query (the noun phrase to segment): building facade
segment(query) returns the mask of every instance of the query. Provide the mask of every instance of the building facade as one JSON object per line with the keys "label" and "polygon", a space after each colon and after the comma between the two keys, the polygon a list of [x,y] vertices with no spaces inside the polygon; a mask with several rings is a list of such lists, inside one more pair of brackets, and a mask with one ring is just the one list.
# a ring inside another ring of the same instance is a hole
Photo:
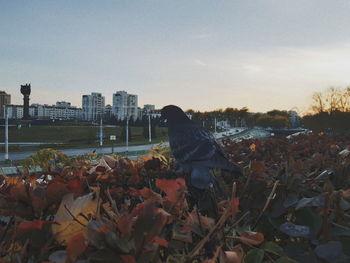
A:
{"label": "building facade", "polygon": [[82,98],[82,103],[83,119],[87,121],[97,121],[103,118],[104,113],[105,109],[105,97],[100,93],[91,93],[91,95],[83,95]]}
{"label": "building facade", "polygon": [[[23,119],[24,114],[24,110],[23,105],[13,105],[9,104],[11,105],[6,105],[6,109],[8,114],[8,118],[11,119]],[[34,106],[30,106],[29,109],[29,115],[31,118],[35,118],[35,115],[36,109]]]}
{"label": "building facade", "polygon": [[133,94],[129,94],[125,91],[117,91],[113,96],[113,115],[119,120],[123,120],[127,118],[133,118],[135,121],[138,117],[138,96]]}
{"label": "building facade", "polygon": [[35,107],[35,117],[38,119],[45,119],[64,120],[82,120],[83,116],[82,111],[82,109],[71,105],[70,103],[66,103],[64,104],[57,102],[56,105],[49,105],[33,104],[31,105]]}
{"label": "building facade", "polygon": [[[82,120],[82,109],[72,106],[68,107],[64,107],[53,105],[32,104],[29,108],[29,114],[30,118],[35,119],[41,119],[64,120]],[[9,119],[22,119],[24,114],[23,105],[6,105],[9,115]]]}
{"label": "building facade", "polygon": [[1,118],[4,118],[4,106],[12,104],[11,103],[11,95],[6,93],[5,91],[0,91],[0,114]]}

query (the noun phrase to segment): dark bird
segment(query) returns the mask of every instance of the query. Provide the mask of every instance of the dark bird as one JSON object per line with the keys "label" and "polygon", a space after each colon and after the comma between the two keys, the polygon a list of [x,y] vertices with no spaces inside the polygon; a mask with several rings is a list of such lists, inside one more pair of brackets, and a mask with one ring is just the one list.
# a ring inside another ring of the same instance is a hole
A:
{"label": "dark bird", "polygon": [[181,108],[173,105],[167,105],[161,111],[161,118],[167,120],[168,126],[168,136],[171,150],[182,171],[191,174],[190,182],[193,187],[202,190],[208,189],[212,185],[217,183],[212,176],[210,170],[216,168],[230,171],[236,175],[242,174],[242,169],[235,165],[229,162],[225,156],[223,151],[214,138],[213,135],[203,128],[197,125],[185,114]]}

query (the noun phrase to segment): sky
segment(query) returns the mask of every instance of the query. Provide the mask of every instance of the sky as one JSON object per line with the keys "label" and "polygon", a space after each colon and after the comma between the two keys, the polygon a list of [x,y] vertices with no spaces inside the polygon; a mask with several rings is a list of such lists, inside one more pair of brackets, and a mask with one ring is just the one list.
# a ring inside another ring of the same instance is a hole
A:
{"label": "sky", "polygon": [[176,104],[184,109],[207,110],[230,107],[247,107],[252,111],[285,110],[296,109],[302,113],[308,111],[313,93],[324,90],[331,86],[343,88],[350,84],[350,1],[339,0],[147,0],[30,0],[0,0],[0,90],[4,90],[11,95],[12,104],[21,104],[20,84],[28,83],[32,85],[31,103],[53,104],[57,101],[68,101],[81,108],[82,95],[100,91],[105,96],[107,105],[112,103],[112,94],[119,90],[138,95],[139,105],[155,104],[158,109],[169,104]]}

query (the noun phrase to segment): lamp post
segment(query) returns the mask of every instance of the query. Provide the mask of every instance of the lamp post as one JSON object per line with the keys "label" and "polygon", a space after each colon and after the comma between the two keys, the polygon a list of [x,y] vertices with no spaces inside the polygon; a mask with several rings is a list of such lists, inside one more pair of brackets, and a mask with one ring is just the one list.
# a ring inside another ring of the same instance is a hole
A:
{"label": "lamp post", "polygon": [[151,129],[151,119],[150,112],[148,116],[149,124],[149,142],[153,141],[152,140]]}
{"label": "lamp post", "polygon": [[9,136],[8,131],[8,110],[6,106],[4,105],[5,122],[5,158],[3,159],[8,160],[9,160],[9,156],[8,141],[8,134]]}
{"label": "lamp post", "polygon": [[126,121],[126,156],[128,153],[128,148],[129,144],[128,142],[129,138],[129,134],[128,130],[129,122],[128,113],[126,117],[127,118]]}
{"label": "lamp post", "polygon": [[103,144],[103,130],[102,121],[102,117],[100,120],[100,139],[99,137],[100,141],[99,143],[101,147]]}

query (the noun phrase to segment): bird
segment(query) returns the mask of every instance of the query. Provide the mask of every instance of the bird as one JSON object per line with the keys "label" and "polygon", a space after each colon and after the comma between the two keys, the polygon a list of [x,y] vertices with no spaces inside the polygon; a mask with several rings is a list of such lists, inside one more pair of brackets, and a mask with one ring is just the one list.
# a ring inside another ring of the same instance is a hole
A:
{"label": "bird", "polygon": [[190,173],[190,183],[191,185],[199,195],[212,186],[218,184],[211,174],[211,169],[223,169],[231,172],[235,175],[242,175],[242,169],[234,164],[228,161],[222,149],[216,141],[213,135],[205,129],[195,124],[184,112],[180,107],[173,105],[167,105],[161,109],[161,118],[167,121],[168,127],[168,133],[170,148],[176,161],[180,167],[179,171],[186,173]]}

